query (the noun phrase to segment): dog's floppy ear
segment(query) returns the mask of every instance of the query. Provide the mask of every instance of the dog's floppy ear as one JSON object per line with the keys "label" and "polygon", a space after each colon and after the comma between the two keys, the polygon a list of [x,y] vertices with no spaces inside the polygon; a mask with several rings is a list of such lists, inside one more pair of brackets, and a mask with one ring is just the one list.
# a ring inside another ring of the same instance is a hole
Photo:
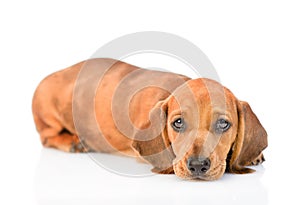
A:
{"label": "dog's floppy ear", "polygon": [[255,170],[244,167],[245,166],[250,165],[253,160],[258,157],[267,146],[267,134],[265,130],[252,110],[247,102],[238,101],[238,115],[239,119],[238,128],[238,132],[234,143],[231,151],[231,155],[229,160],[228,171],[234,173],[239,173],[241,174],[254,172]]}
{"label": "dog's floppy ear", "polygon": [[173,169],[173,165],[172,163],[175,156],[172,150],[170,141],[167,135],[166,125],[167,117],[167,112],[168,108],[167,104],[167,100],[163,101],[159,101],[150,112],[149,116],[151,120],[145,123],[149,126],[148,127],[145,132],[145,130],[138,131],[135,135],[132,145],[133,148],[138,152],[141,157],[153,165],[152,171],[158,173],[165,174],[169,174],[174,173]]}

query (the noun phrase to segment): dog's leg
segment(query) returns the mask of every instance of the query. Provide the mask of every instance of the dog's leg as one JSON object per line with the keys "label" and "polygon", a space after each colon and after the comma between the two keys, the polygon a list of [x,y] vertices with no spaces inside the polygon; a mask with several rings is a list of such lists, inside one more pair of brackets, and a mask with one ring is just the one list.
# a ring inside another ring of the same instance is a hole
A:
{"label": "dog's leg", "polygon": [[63,133],[58,135],[46,138],[43,144],[46,147],[51,147],[59,149],[66,152],[87,152],[84,145],[81,143],[78,137],[79,136],[69,134],[67,133]]}
{"label": "dog's leg", "polygon": [[262,164],[265,160],[265,159],[262,153],[258,156],[258,157],[253,160],[249,165],[251,166],[252,165],[257,165]]}
{"label": "dog's leg", "polygon": [[53,117],[48,116],[43,119],[43,120],[35,116],[35,120],[38,132],[40,133],[41,143],[42,141],[43,146],[48,147],[56,148],[63,151],[68,152],[87,152],[86,146],[82,143],[81,144],[80,140],[77,135],[73,134],[63,127],[60,122]]}

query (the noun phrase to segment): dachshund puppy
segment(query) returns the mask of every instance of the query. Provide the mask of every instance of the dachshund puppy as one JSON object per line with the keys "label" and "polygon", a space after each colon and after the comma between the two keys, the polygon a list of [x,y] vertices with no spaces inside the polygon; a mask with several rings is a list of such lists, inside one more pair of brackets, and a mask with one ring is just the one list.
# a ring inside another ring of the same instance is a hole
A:
{"label": "dachshund puppy", "polygon": [[86,152],[91,151],[125,155],[140,158],[149,163],[153,166],[152,172],[168,174],[175,173],[178,177],[186,179],[217,180],[222,176],[225,171],[233,173],[249,173],[255,171],[244,166],[254,165],[262,163],[264,159],[262,152],[267,146],[267,133],[251,109],[247,102],[238,100],[231,91],[215,81],[203,78],[191,79],[185,76],[172,73],[142,69],[117,60],[100,58],[96,58],[82,62],[52,74],[44,79],[39,85],[34,94],[32,108],[35,122],[42,144],[46,147],[52,147],[68,152]]}

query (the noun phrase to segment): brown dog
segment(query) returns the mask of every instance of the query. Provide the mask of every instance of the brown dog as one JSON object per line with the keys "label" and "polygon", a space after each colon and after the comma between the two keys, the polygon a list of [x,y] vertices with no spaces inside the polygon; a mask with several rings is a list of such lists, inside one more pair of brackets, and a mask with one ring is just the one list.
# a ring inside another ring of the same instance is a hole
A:
{"label": "brown dog", "polygon": [[193,79],[177,74],[143,69],[112,59],[91,59],[72,66],[49,76],[40,83],[34,95],[32,108],[35,122],[43,145],[47,147],[53,147],[68,152],[81,152],[90,151],[116,153],[140,157],[153,165],[153,171],[160,173],[174,173],[181,178],[192,179],[214,180],[220,178],[226,170],[233,173],[248,173],[254,171],[244,166],[259,164],[264,161],[262,150],[267,147],[267,134],[248,104],[238,100],[229,90],[213,80],[205,79]]}

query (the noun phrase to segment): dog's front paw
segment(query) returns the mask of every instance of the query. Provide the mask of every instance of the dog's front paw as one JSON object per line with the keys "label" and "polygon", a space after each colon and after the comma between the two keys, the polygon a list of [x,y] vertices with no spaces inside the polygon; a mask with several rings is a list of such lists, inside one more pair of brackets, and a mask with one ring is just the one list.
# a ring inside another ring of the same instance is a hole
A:
{"label": "dog's front paw", "polygon": [[70,148],[70,152],[73,153],[80,153],[93,152],[93,150],[89,148],[88,147],[85,143],[86,142],[82,141],[80,143],[80,141],[76,143],[74,142],[73,141]]}
{"label": "dog's front paw", "polygon": [[262,164],[265,160],[265,159],[262,153],[249,164],[251,165],[257,165]]}

